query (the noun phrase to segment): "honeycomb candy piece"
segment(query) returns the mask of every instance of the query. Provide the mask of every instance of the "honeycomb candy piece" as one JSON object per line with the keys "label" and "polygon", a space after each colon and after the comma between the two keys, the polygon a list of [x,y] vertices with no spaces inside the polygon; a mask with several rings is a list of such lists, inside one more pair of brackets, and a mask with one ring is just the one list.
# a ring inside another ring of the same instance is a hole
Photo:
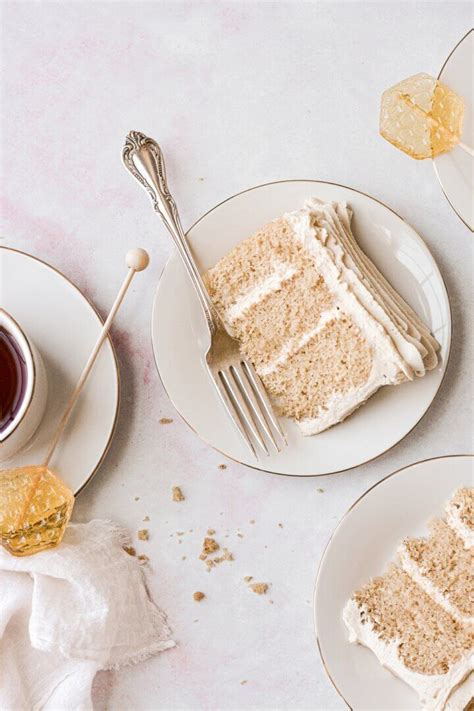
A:
{"label": "honeycomb candy piece", "polygon": [[43,466],[30,466],[0,471],[0,541],[3,547],[12,554],[18,556],[29,555],[58,545],[61,541],[73,508],[74,496],[71,490],[49,469]]}
{"label": "honeycomb candy piece", "polygon": [[431,158],[439,154],[452,149],[461,139],[464,110],[464,100],[441,82],[427,74],[421,73],[404,80],[386,91],[382,94],[380,120],[380,133],[388,141],[415,159]]}

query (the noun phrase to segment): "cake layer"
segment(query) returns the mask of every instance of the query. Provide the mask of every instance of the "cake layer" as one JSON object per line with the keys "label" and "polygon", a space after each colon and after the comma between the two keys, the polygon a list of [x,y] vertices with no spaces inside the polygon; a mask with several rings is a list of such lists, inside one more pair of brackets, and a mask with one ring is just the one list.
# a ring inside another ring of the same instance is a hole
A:
{"label": "cake layer", "polygon": [[234,319],[229,320],[229,310],[225,313],[225,318],[234,336],[239,340],[243,352],[253,363],[259,372],[261,368],[268,367],[279,358],[286,347],[295,350],[296,346],[306,334],[311,332],[322,316],[333,308],[334,301],[322,278],[312,268],[297,272],[286,284],[285,287],[268,293],[258,301],[247,308],[245,313]]}
{"label": "cake layer", "polygon": [[[238,301],[243,302],[241,311],[245,311],[245,303],[250,293],[257,295],[260,290],[262,296],[281,287],[285,277],[290,278],[301,266],[300,259],[305,260],[303,247],[295,243],[291,227],[281,218],[266,225],[252,237],[240,243],[214,267],[205,274],[205,281],[209,292],[218,311],[228,326],[226,315],[231,308],[237,311]],[[262,286],[267,283],[267,290]]]}
{"label": "cake layer", "polygon": [[407,539],[400,547],[399,553],[404,570],[452,616],[466,624],[474,624],[474,552],[465,548],[462,541],[444,521],[437,519],[430,524],[430,535],[426,538]]}
{"label": "cake layer", "polygon": [[282,413],[297,420],[319,417],[320,409],[325,408],[336,391],[342,396],[366,384],[372,369],[372,360],[370,348],[350,317],[344,314],[339,318],[333,318],[305,344],[285,359],[284,363],[271,370],[261,372],[262,380],[268,392],[276,399]]}
{"label": "cake layer", "polygon": [[446,674],[451,667],[472,651],[474,638],[472,633],[442,609],[396,564],[391,564],[386,573],[372,581],[354,594],[353,598],[357,605],[363,609],[379,637],[386,642],[396,639],[399,643],[399,656],[407,668],[421,674]]}

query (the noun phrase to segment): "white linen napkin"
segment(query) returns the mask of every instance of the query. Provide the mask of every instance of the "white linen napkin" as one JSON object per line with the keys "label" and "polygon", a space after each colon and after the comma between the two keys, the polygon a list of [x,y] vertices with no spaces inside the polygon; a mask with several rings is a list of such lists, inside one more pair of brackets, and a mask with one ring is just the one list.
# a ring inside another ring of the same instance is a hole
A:
{"label": "white linen napkin", "polygon": [[94,676],[99,670],[114,669],[138,662],[175,645],[164,614],[153,602],[147,591],[143,571],[136,559],[125,552],[122,546],[130,543],[127,532],[108,521],[94,520],[88,523],[69,525],[61,545],[57,548],[26,557],[13,557],[0,547],[0,710],[16,711],[20,709],[54,711],[81,711],[92,708],[91,689]]}

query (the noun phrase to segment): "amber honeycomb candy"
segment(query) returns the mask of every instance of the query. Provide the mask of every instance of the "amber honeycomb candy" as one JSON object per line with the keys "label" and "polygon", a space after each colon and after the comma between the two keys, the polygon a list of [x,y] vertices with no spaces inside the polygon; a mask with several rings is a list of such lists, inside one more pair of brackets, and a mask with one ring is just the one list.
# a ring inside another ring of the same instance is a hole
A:
{"label": "amber honeycomb candy", "polygon": [[405,80],[385,91],[382,97],[380,117],[380,133],[388,141],[415,159],[431,158],[439,154],[452,149],[461,139],[464,110],[464,100],[445,85],[427,74],[421,73]]}
{"label": "amber honeycomb candy", "polygon": [[0,472],[0,541],[3,547],[12,554],[18,556],[29,555],[58,545],[62,539],[73,508],[74,496],[70,489],[49,469],[43,466],[29,466]]}

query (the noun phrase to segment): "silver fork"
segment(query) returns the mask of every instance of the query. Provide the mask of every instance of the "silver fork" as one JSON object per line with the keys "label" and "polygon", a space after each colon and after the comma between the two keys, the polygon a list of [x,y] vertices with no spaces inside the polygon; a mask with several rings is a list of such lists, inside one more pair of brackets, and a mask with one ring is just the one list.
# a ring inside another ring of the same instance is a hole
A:
{"label": "silver fork", "polygon": [[243,439],[256,457],[256,445],[264,454],[269,455],[268,442],[279,452],[287,444],[285,436],[254,366],[241,354],[238,341],[232,338],[225,330],[202,279],[187,242],[180,220],[176,204],[167,185],[164,160],[160,147],[154,140],[139,132],[130,131],[121,154],[125,166],[148,193],[155,209],[171,234],[196,291],[205,315],[211,339],[211,343],[206,355],[207,368],[223,404]]}

